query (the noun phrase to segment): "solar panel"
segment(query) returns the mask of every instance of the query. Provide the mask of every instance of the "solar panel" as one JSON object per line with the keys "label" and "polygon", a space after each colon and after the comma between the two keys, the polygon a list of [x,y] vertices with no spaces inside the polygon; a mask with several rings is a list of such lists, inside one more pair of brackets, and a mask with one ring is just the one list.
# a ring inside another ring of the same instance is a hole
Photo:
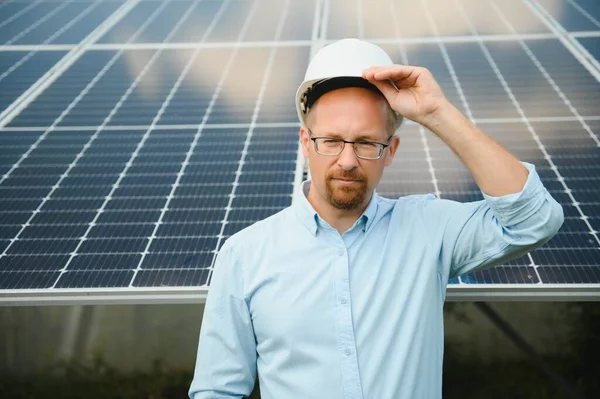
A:
{"label": "solar panel", "polygon": [[[14,1],[0,3],[0,209],[0,303],[65,303],[188,302],[204,298],[210,284],[211,266],[220,247],[231,234],[290,205],[306,166],[298,150],[298,124],[293,99],[311,54],[322,45],[344,37],[361,37],[381,45],[396,62],[429,67],[451,101],[486,132],[521,159],[535,164],[544,184],[565,209],[566,221],[558,235],[542,248],[502,266],[454,279],[448,287],[448,299],[506,298],[569,299],[597,298],[600,291],[600,139],[600,74],[598,52],[600,8],[593,0],[535,1],[424,0],[419,2],[322,0],[254,0]],[[447,199],[470,201],[483,199],[469,173],[447,146],[419,125],[407,123],[399,133],[403,140],[393,165],[387,169],[377,192],[390,197],[430,192]]]}

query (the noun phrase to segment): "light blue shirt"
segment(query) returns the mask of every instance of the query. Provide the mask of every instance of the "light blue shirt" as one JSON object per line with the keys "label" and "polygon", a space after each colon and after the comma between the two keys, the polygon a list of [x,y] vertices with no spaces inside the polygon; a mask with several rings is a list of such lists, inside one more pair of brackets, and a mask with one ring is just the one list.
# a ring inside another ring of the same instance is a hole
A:
{"label": "light blue shirt", "polygon": [[505,262],[540,246],[557,232],[563,221],[563,210],[543,186],[533,165],[524,163],[530,172],[522,192],[499,197],[485,195],[482,201],[466,203],[438,199],[433,195],[411,195],[394,200],[382,198],[375,193],[363,214],[342,236],[319,217],[305,197],[310,182],[304,182],[304,192],[292,206],[239,232],[227,240],[217,258],[202,323],[194,378],[189,393],[191,399],[240,398],[251,394],[258,371],[262,399],[418,399],[441,399],[443,347],[443,307],[448,279],[475,270]]}

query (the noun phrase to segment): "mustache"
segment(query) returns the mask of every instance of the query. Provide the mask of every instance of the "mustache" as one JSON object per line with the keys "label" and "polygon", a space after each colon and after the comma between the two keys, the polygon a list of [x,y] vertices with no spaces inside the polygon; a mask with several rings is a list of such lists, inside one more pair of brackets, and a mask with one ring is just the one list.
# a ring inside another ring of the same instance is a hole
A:
{"label": "mustache", "polygon": [[352,180],[363,181],[366,179],[361,174],[355,171],[345,171],[347,172],[342,172],[332,173],[332,174],[328,176],[328,180],[337,179]]}

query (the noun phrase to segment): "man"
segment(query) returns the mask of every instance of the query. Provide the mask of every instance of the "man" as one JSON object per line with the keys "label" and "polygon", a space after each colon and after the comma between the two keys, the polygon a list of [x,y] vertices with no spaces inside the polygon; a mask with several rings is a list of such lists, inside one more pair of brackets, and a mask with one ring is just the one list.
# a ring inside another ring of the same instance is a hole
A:
{"label": "man", "polygon": [[[303,192],[290,207],[233,235],[223,246],[216,261],[201,330],[195,374],[189,393],[191,398],[239,398],[251,394],[257,371],[262,398],[392,399],[441,398],[443,346],[443,306],[448,278],[508,261],[542,245],[556,233],[563,221],[562,209],[542,185],[533,165],[522,163],[478,129],[448,102],[430,72],[423,68],[393,64],[387,53],[375,45],[347,38],[323,48],[311,61],[296,100],[301,123],[300,138],[303,154],[309,161],[311,180],[303,183]],[[481,202],[463,203],[438,199],[432,195],[412,195],[393,200],[381,198],[374,192],[385,166],[389,166],[401,140],[394,134],[403,117],[419,122],[441,138],[467,166],[485,198]]]}

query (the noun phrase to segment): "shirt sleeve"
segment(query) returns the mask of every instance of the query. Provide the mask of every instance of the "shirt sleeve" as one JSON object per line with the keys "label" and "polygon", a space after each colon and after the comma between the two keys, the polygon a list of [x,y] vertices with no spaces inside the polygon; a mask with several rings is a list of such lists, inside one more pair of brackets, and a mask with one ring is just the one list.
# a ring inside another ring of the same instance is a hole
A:
{"label": "shirt sleeve", "polygon": [[432,195],[426,196],[423,215],[424,223],[435,253],[438,257],[442,272],[446,278],[456,277],[466,273],[503,263],[509,260],[522,256],[545,243],[557,233],[564,220],[562,207],[550,194],[543,185],[533,164],[521,162],[529,171],[526,183],[520,192],[494,198],[482,192],[484,200],[466,203],[439,199]]}
{"label": "shirt sleeve", "polygon": [[189,390],[189,398],[194,399],[202,399],[241,398],[250,395],[254,387],[256,374],[256,342],[249,309],[243,295],[243,272],[241,263],[228,240],[219,252],[215,263],[210,287],[206,302],[200,333],[198,349],[193,381]]}

